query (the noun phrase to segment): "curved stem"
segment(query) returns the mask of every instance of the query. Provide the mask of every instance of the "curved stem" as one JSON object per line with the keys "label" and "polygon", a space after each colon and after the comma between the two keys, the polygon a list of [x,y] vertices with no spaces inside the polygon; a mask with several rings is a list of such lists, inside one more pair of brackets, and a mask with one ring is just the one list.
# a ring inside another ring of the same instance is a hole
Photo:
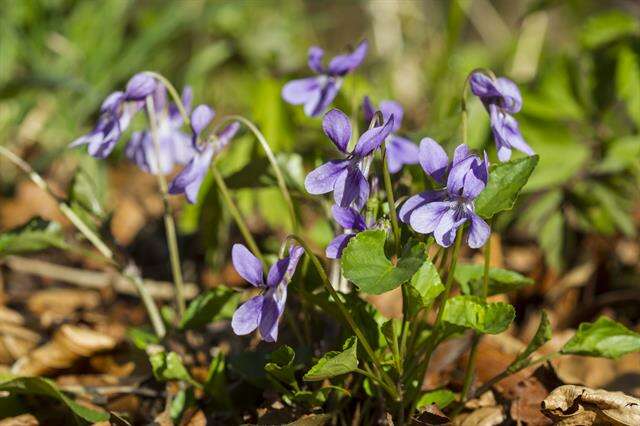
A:
{"label": "curved stem", "polygon": [[388,390],[393,398],[397,400],[399,396],[394,388],[395,384],[384,370],[379,360],[362,330],[355,321],[351,315],[338,294],[331,284],[319,260],[311,250],[305,241],[300,237],[296,235],[289,235],[286,240],[293,240],[301,245],[311,260],[321,279],[326,289],[334,300],[345,319],[373,362],[376,372],[389,386]]}
{"label": "curved stem", "polygon": [[161,82],[165,87],[174,101],[185,124],[188,126],[190,125],[190,120],[189,116],[186,111],[186,108],[178,92],[171,82],[159,73],[152,71],[145,71],[143,72],[153,77]]}
{"label": "curved stem", "polygon": [[28,175],[31,180],[41,189],[58,202],[58,208],[98,251],[108,263],[116,267],[120,273],[133,283],[139,294],[147,311],[155,333],[158,337],[162,338],[166,335],[166,330],[158,309],[154,301],[139,276],[130,273],[116,261],[113,253],[97,234],[92,231],[76,214],[64,200],[57,196],[43,178],[26,162],[8,149],[0,145],[0,154],[6,158]]}
{"label": "curved stem", "polygon": [[288,208],[293,231],[294,233],[298,233],[298,224],[294,206],[281,169],[269,144],[264,136],[256,126],[249,120],[242,116],[236,115],[231,115],[223,118],[221,122],[214,128],[214,134],[223,125],[231,121],[237,121],[245,125],[255,136],[261,145],[275,173],[278,186]]}
{"label": "curved stem", "polygon": [[253,254],[262,261],[264,260],[263,256],[245,222],[238,208],[231,197],[231,196],[222,176],[213,162],[210,167],[213,178],[228,209],[242,235]]}
{"label": "curved stem", "polygon": [[178,248],[175,223],[173,218],[173,214],[168,194],[168,186],[164,175],[161,170],[160,160],[161,150],[158,139],[157,119],[153,100],[151,96],[147,96],[146,101],[146,105],[149,121],[152,142],[153,142],[156,160],[156,175],[163,202],[164,210],[164,222],[166,234],[166,238],[170,256],[170,263],[174,282],[176,289],[176,302],[180,319],[185,314],[186,304],[184,290],[184,284],[181,269],[180,255]]}

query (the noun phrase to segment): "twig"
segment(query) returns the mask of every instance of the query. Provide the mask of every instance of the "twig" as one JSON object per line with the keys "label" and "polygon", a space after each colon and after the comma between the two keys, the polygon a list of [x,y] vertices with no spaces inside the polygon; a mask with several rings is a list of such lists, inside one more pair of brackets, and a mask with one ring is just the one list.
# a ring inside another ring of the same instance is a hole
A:
{"label": "twig", "polygon": [[[102,289],[112,286],[118,293],[137,296],[137,291],[131,281],[116,271],[108,272],[91,271],[59,265],[45,261],[17,256],[8,256],[4,261],[8,267],[15,271],[52,279],[87,288]],[[169,282],[149,280],[144,280],[144,284],[152,298],[159,300],[171,300],[175,295],[174,286]],[[185,295],[187,299],[192,299],[198,294],[198,287],[192,283],[185,283]]]}

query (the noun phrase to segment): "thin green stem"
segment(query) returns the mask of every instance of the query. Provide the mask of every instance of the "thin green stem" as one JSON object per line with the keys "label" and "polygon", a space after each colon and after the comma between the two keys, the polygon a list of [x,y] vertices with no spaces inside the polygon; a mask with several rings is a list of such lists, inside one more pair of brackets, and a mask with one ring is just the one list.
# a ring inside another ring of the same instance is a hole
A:
{"label": "thin green stem", "polygon": [[180,257],[177,241],[176,229],[171,205],[169,201],[168,188],[166,178],[162,172],[160,163],[161,151],[158,138],[157,120],[153,98],[147,95],[146,102],[146,107],[148,116],[152,141],[154,146],[156,161],[156,175],[163,202],[164,210],[164,222],[166,234],[166,238],[170,257],[170,262],[174,284],[176,288],[176,301],[179,317],[182,318],[186,308],[186,301],[184,289],[184,283],[182,275]]}
{"label": "thin green stem", "polygon": [[275,156],[269,144],[264,136],[256,126],[249,120],[242,116],[236,115],[231,115],[223,118],[221,122],[214,128],[214,134],[223,125],[231,121],[237,121],[245,125],[255,136],[261,145],[274,171],[278,186],[287,206],[292,226],[293,233],[298,233],[299,230],[297,218],[295,210],[289,190],[288,190],[284,176]]}
{"label": "thin green stem", "polygon": [[259,248],[247,226],[238,208],[233,200],[222,176],[213,162],[210,167],[212,175],[224,202],[228,209],[249,248],[256,257],[263,261],[264,258]]}
{"label": "thin green stem", "polygon": [[[474,378],[478,347],[481,336],[479,332],[474,332],[472,342],[469,358],[464,378],[464,382],[462,391],[460,395],[460,401],[465,401]],[[481,298],[485,302],[488,295],[489,278],[491,254],[491,234],[484,248],[484,260],[483,283]]]}
{"label": "thin green stem", "polygon": [[385,143],[383,143],[381,147],[382,151],[383,175],[385,190],[389,207],[389,211],[394,237],[396,255],[399,255],[400,243],[400,229],[396,209],[392,183],[386,159],[386,152]]}
{"label": "thin green stem", "polygon": [[417,394],[420,390],[434,350],[437,344],[439,337],[442,319],[444,311],[452,289],[453,281],[463,234],[463,226],[460,226],[457,231],[454,247],[451,256],[451,261],[444,290],[442,295],[435,322],[433,326],[431,335],[426,343],[427,349],[426,355],[421,367],[418,371],[417,379],[419,384],[414,391],[412,396],[412,403],[409,415],[415,411],[417,400]]}
{"label": "thin green stem", "polygon": [[365,370],[359,368],[355,368],[354,372],[361,374],[378,384],[379,386],[383,387],[386,391],[392,395],[396,392],[394,388],[390,387],[389,384],[386,383],[371,373]]}
{"label": "thin green stem", "polygon": [[311,250],[305,241],[300,237],[296,235],[289,235],[286,240],[293,240],[301,245],[311,260],[321,279],[326,289],[334,300],[345,319],[355,334],[374,364],[376,372],[380,377],[380,381],[385,381],[390,387],[388,390],[391,396],[396,400],[400,397],[394,389],[395,384],[384,370],[381,363],[375,353],[362,330],[355,321],[351,315],[338,294],[331,284],[319,260]]}
{"label": "thin green stem", "polygon": [[139,276],[127,272],[125,268],[116,261],[113,253],[97,234],[92,231],[76,214],[64,200],[57,196],[46,182],[30,165],[7,148],[0,146],[0,154],[9,160],[21,170],[28,175],[31,180],[42,190],[48,194],[58,202],[58,206],[60,210],[70,221],[87,239],[96,249],[102,255],[106,262],[116,267],[120,273],[132,282],[136,288],[143,302],[153,326],[155,332],[158,337],[162,338],[166,335],[166,330],[159,313],[158,309]]}
{"label": "thin green stem", "polygon": [[174,101],[183,120],[185,125],[190,126],[190,119],[185,107],[179,94],[175,87],[170,81],[160,74],[156,72],[152,71],[145,71],[144,73],[148,74],[161,82],[165,87]]}

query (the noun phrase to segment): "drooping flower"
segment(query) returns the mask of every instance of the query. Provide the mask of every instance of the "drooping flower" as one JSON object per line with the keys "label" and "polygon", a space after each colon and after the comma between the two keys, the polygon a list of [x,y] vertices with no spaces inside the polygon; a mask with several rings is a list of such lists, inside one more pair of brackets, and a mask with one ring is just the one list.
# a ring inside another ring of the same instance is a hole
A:
{"label": "drooping flower", "polygon": [[290,104],[297,105],[303,104],[306,116],[317,116],[323,113],[336,97],[342,83],[344,76],[356,69],[363,61],[368,49],[368,43],[364,39],[351,53],[335,56],[329,63],[328,67],[324,67],[322,61],[325,52],[320,47],[314,46],[309,49],[308,58],[308,67],[318,75],[315,76],[291,81],[284,86],[282,92],[283,99]]}
{"label": "drooping flower", "polygon": [[512,115],[520,111],[522,104],[521,94],[515,83],[508,79],[502,77],[495,80],[480,72],[474,72],[469,80],[472,93],[480,98],[490,115],[491,126],[500,161],[508,161],[511,156],[511,151],[513,148],[533,156],[534,152],[521,135],[518,123]]}
{"label": "drooping flower", "polygon": [[[400,171],[405,164],[418,164],[418,146],[409,140],[395,134],[401,126],[403,117],[403,109],[401,105],[394,101],[387,100],[381,102],[379,109],[383,117],[383,121],[386,121],[390,116],[394,115],[394,124],[390,134],[385,143],[387,165],[390,173],[396,173]],[[373,119],[376,109],[369,97],[365,97],[362,106],[364,114],[365,120],[368,124]]]}
{"label": "drooping flower", "polygon": [[[192,145],[190,136],[180,130],[183,124],[183,118],[175,104],[167,102],[166,90],[164,86],[158,85],[153,95],[157,121],[156,126],[160,156],[156,159],[156,148],[153,142],[151,132],[147,130],[139,132],[134,132],[125,150],[126,156],[145,172],[167,174],[172,171],[175,165],[180,164],[184,165],[195,155],[196,151]],[[183,90],[182,101],[188,114],[191,108],[192,90],[188,86]]]}
{"label": "drooping flower", "polygon": [[199,143],[199,137],[203,130],[208,126],[215,116],[214,110],[206,105],[199,105],[193,111],[190,117],[192,133],[192,145],[196,151],[182,171],[178,173],[169,185],[168,190],[170,194],[180,194],[184,193],[190,203],[196,203],[199,190],[213,158],[228,144],[238,131],[240,127],[239,123],[235,122],[228,125],[217,134],[214,143]]}
{"label": "drooping flower", "polygon": [[359,233],[370,228],[374,224],[370,223],[367,223],[362,215],[356,210],[352,208],[345,208],[335,205],[332,208],[332,214],[337,223],[345,229],[345,233],[338,235],[330,242],[325,251],[326,256],[331,259],[337,259],[341,257],[343,249],[346,247],[350,239]]}
{"label": "drooping flower", "polygon": [[232,319],[232,327],[235,334],[240,335],[246,335],[258,328],[263,341],[274,342],[278,339],[278,322],[284,311],[287,295],[287,286],[294,274],[299,260],[304,252],[302,247],[294,245],[289,248],[289,256],[279,260],[271,267],[265,281],[262,262],[257,258],[242,244],[235,244],[232,249],[232,262],[237,272],[247,281],[261,290],[261,294],[250,299],[238,308],[235,312]]}
{"label": "drooping flower", "polygon": [[378,148],[387,137],[393,127],[394,119],[393,114],[381,125],[368,130],[362,134],[354,148],[349,152],[348,147],[352,132],[351,125],[347,116],[339,110],[333,109],[326,114],[323,120],[323,130],[329,139],[333,142],[340,152],[346,154],[346,158],[338,160],[332,160],[322,165],[309,173],[305,180],[305,188],[311,194],[317,195],[328,193],[333,191],[335,203],[341,207],[350,207],[353,201],[359,210],[364,206],[369,196],[369,186],[366,178],[362,171],[362,160]]}
{"label": "drooping flower", "polygon": [[490,233],[490,229],[486,222],[475,213],[474,200],[485,187],[488,179],[488,160],[485,152],[484,159],[472,153],[466,145],[460,145],[456,148],[451,165],[446,153],[438,143],[429,138],[424,138],[420,144],[420,163],[423,169],[442,189],[422,192],[408,199],[401,208],[399,213],[400,219],[421,234],[433,234],[438,244],[448,248],[454,241],[458,228],[468,222],[469,226],[468,245],[472,248],[478,248],[484,245]]}
{"label": "drooping flower", "polygon": [[88,144],[88,151],[91,156],[98,158],[106,158],[114,149],[123,132],[127,129],[133,117],[144,105],[144,98],[154,92],[157,83],[154,78],[144,73],[140,73],[133,76],[129,81],[124,92],[116,91],[110,94],[103,102],[100,108],[100,116],[94,128],[88,133],[73,141],[69,146],[71,148]]}

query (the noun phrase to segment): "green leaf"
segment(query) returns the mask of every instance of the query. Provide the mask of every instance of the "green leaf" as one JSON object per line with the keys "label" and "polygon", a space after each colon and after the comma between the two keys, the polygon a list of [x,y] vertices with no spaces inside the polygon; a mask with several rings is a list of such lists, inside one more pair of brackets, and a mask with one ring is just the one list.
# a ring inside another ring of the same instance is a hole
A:
{"label": "green leaf", "polygon": [[466,328],[470,328],[481,333],[490,334],[498,334],[506,330],[515,317],[515,312],[514,307],[504,302],[489,303],[483,302],[479,297],[473,296],[457,296],[447,300],[444,310],[442,320],[446,323]]}
{"label": "green leaf", "polygon": [[94,216],[101,218],[105,218],[105,212],[102,206],[104,198],[104,190],[105,180],[104,173],[94,159],[89,160],[87,159],[85,163],[76,173],[72,181],[69,196],[71,203],[75,204]]}
{"label": "green leaf", "polygon": [[538,155],[529,156],[492,166],[489,175],[489,179],[487,185],[477,198],[475,202],[476,213],[482,217],[486,218],[490,218],[495,214],[501,211],[511,209],[515,202],[520,191],[527,182],[538,162]]}
{"label": "green leaf", "polygon": [[552,338],[552,329],[546,312],[543,309],[539,326],[534,336],[527,346],[524,351],[519,354],[516,359],[512,362],[508,368],[508,372],[514,373],[520,370],[526,366],[529,356]]}
{"label": "green leaf", "polygon": [[564,219],[562,213],[558,211],[553,214],[544,224],[538,234],[538,241],[543,251],[548,264],[557,270],[562,270],[563,266],[563,259],[562,257],[564,241]]}
{"label": "green leaf", "polygon": [[589,18],[581,30],[580,37],[583,45],[588,48],[595,48],[621,37],[640,33],[640,23],[633,15],[615,10],[611,10]]}
{"label": "green leaf", "polygon": [[[498,268],[489,268],[488,296],[504,293],[517,290],[523,287],[534,283],[533,279],[526,277],[516,272]],[[457,265],[454,275],[454,277],[461,287],[463,293],[469,295],[481,295],[483,285],[484,273],[484,266],[480,264],[466,264],[462,263]]]}
{"label": "green leaf", "polygon": [[327,424],[331,420],[332,416],[328,414],[307,414],[290,423],[288,423],[284,426],[323,426]]}
{"label": "green leaf", "polygon": [[[636,135],[630,135],[615,140],[608,144],[605,156],[601,163],[596,166],[596,170],[599,172],[609,173],[621,171],[628,168],[633,164],[637,162],[640,157],[640,136]],[[640,110],[640,105],[638,107]]]}
{"label": "green leaf", "polygon": [[640,334],[630,330],[621,324],[602,315],[595,323],[582,323],[574,336],[565,344],[561,350],[561,354],[569,354],[616,359],[626,354],[640,351]]}
{"label": "green leaf", "polygon": [[159,344],[161,339],[151,331],[140,328],[131,328],[127,330],[127,336],[137,348],[141,350],[145,350],[151,344]]}
{"label": "green leaf", "polygon": [[341,260],[344,276],[358,286],[361,291],[370,294],[382,294],[397,287],[410,279],[422,264],[425,258],[424,243],[411,243],[406,246],[402,256],[395,266],[385,255],[384,248],[386,237],[385,231],[379,230],[369,230],[357,234],[348,244],[343,253]]}
{"label": "green leaf", "polygon": [[412,277],[410,281],[410,288],[414,288],[420,297],[419,301],[423,307],[428,307],[444,290],[444,286],[438,273],[437,269],[431,260],[427,259],[420,267]]}
{"label": "green leaf", "polygon": [[636,125],[640,127],[640,58],[630,47],[624,46],[618,53],[616,72],[616,92],[618,97],[626,102],[627,110],[629,115]]}
{"label": "green leaf", "polygon": [[416,405],[416,408],[420,410],[430,407],[432,404],[436,404],[439,409],[443,409],[456,399],[456,394],[451,391],[447,389],[438,389],[436,390],[429,391],[420,396]]}
{"label": "green leaf", "polygon": [[291,386],[296,385],[295,370],[293,363],[295,352],[291,347],[285,345],[270,354],[268,359],[269,361],[264,367],[266,372],[278,380]]}
{"label": "green leaf", "polygon": [[110,417],[109,413],[92,409],[79,404],[61,392],[51,380],[45,378],[35,377],[18,377],[0,383],[0,391],[18,395],[34,395],[50,397],[61,402],[68,407],[75,417],[91,423],[108,421]]}
{"label": "green leaf", "polygon": [[631,216],[631,212],[625,211],[621,203],[622,200],[618,200],[613,190],[599,183],[592,184],[590,189],[591,195],[597,199],[599,203],[615,223],[618,228],[628,237],[634,237],[636,234],[636,230],[635,225]]}
{"label": "green leaf", "polygon": [[353,335],[344,343],[342,351],[334,351],[328,352],[302,377],[306,381],[318,381],[344,374],[350,373],[358,368],[357,349],[357,338]]}
{"label": "green leaf", "polygon": [[51,247],[63,249],[67,248],[67,245],[62,234],[61,228],[59,224],[55,222],[48,222],[41,218],[34,218],[24,225],[4,233],[0,234],[0,257],[12,254],[16,254],[43,250]]}
{"label": "green leaf", "polygon": [[185,381],[201,388],[201,385],[193,379],[184,365],[181,358],[177,353],[172,351],[168,353],[162,351],[149,355],[149,360],[151,364],[153,373],[157,380],[162,381],[180,380]]}
{"label": "green leaf", "polygon": [[231,407],[232,405],[227,386],[226,371],[226,363],[225,356],[220,350],[213,358],[210,364],[206,380],[203,387],[205,392],[213,401],[215,405],[227,409]]}
{"label": "green leaf", "polygon": [[180,323],[180,329],[193,329],[202,327],[224,316],[223,314],[232,312],[238,304],[240,294],[225,286],[219,286],[215,288],[208,290],[200,295],[190,303]]}
{"label": "green leaf", "polygon": [[196,400],[192,387],[190,387],[186,389],[180,389],[176,395],[172,400],[169,408],[170,416],[174,423],[175,424],[180,424],[180,420],[185,410],[192,406],[195,406]]}

